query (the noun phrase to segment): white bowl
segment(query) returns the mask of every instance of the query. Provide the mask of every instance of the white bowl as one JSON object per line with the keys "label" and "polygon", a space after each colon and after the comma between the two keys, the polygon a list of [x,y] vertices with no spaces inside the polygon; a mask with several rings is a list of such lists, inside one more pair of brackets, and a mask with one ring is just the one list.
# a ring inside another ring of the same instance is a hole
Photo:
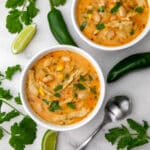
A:
{"label": "white bowl", "polygon": [[[150,15],[149,13],[149,18],[147,24],[145,28],[140,35],[139,35],[133,40],[126,44],[119,46],[105,46],[98,44],[97,44],[94,42],[93,42],[86,37],[80,30],[76,20],[76,10],[77,4],[79,0],[72,0],[71,14],[71,18],[73,23],[73,25],[76,31],[81,38],[82,39],[91,46],[95,48],[100,50],[113,51],[122,50],[130,47],[134,45],[140,41],[147,35],[150,30]],[[150,6],[150,0],[148,0],[149,4]]]}
{"label": "white bowl", "polygon": [[[84,125],[90,121],[97,113],[102,106],[103,100],[104,100],[105,90],[105,83],[103,74],[101,69],[97,62],[86,52],[79,48],[78,48],[71,46],[61,45],[57,45],[59,46],[56,46],[48,48],[47,49],[40,52],[31,59],[25,68],[22,74],[20,89],[21,97],[24,108],[31,118],[40,125],[46,128],[51,129],[57,131],[66,131],[78,128]],[[92,112],[84,119],[77,123],[71,125],[63,126],[57,125],[50,123],[47,122],[42,119],[33,111],[28,102],[25,92],[25,84],[28,70],[32,67],[35,62],[41,58],[49,53],[58,50],[68,50],[73,52],[78,53],[88,59],[95,68],[98,74],[100,81],[101,88],[100,89],[100,94],[99,99],[96,106]]]}

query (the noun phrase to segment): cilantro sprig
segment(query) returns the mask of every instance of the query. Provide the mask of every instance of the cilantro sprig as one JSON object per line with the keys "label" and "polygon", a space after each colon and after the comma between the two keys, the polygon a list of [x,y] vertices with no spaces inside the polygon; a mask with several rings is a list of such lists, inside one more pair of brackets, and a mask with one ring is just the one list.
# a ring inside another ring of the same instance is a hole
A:
{"label": "cilantro sprig", "polygon": [[143,121],[143,124],[141,124],[137,122],[132,119],[127,119],[127,122],[130,128],[130,129],[123,125],[120,127],[110,129],[108,133],[105,134],[105,137],[113,146],[116,142],[117,144],[117,150],[125,149],[130,150],[134,148],[148,143],[150,138],[147,133],[150,126],[149,125],[147,121]]}
{"label": "cilantro sprig", "polygon": [[33,143],[33,142],[36,137],[36,133],[37,129],[36,126],[37,126],[36,124],[30,117],[26,116],[21,120],[22,121],[18,123],[14,123],[11,127],[11,137],[9,141],[10,145],[15,149],[13,150],[24,150],[25,146]]}
{"label": "cilantro sprig", "polygon": [[[0,140],[2,139],[5,134],[4,133],[8,134],[10,136],[9,143],[13,148],[15,150],[24,150],[27,144],[28,145],[33,143],[36,137],[37,126],[35,122],[30,118],[10,104],[10,101],[13,97],[9,89],[7,90],[3,88],[5,87],[0,87]],[[1,83],[4,79],[8,80],[11,80],[13,76],[17,71],[21,71],[21,69],[20,65],[15,65],[17,66],[8,67],[5,73],[0,72],[0,81]],[[11,129],[9,132],[3,125],[3,123],[7,122],[11,123],[11,120],[19,116],[22,116],[23,118],[19,123],[15,123],[11,125]],[[17,104],[21,104],[21,101],[19,93],[14,99]],[[2,109],[3,105],[7,105],[10,109],[10,111],[3,111]]]}
{"label": "cilantro sprig", "polygon": [[[13,66],[9,66],[9,67],[8,66],[6,70],[5,73],[0,72],[0,85],[4,79],[5,80],[6,78],[7,80],[11,80],[14,74],[17,72],[21,72],[22,71],[21,66],[18,64]],[[1,93],[1,89],[0,89],[0,93]],[[1,98],[1,96],[0,97]],[[0,94],[1,95],[1,94]]]}
{"label": "cilantro sprig", "polygon": [[7,0],[6,3],[6,8],[10,9],[10,10],[6,19],[6,26],[9,32],[14,33],[19,33],[25,25],[28,25],[32,23],[33,19],[37,14],[39,10],[36,6],[36,0]]}

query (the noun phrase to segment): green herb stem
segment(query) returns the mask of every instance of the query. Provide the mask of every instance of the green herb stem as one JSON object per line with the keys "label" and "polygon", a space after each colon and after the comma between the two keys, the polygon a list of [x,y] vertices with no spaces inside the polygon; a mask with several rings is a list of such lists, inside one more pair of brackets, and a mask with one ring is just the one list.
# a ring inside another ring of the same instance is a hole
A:
{"label": "green herb stem", "polygon": [[22,11],[24,11],[25,8],[28,1],[29,0],[25,0],[22,7]]}
{"label": "green herb stem", "polygon": [[11,133],[5,129],[1,126],[0,125],[0,129],[1,129],[5,132],[10,135]]}
{"label": "green herb stem", "polygon": [[18,112],[23,116],[27,116],[18,110],[13,106],[4,100],[1,99],[2,103],[3,102],[10,107]]}

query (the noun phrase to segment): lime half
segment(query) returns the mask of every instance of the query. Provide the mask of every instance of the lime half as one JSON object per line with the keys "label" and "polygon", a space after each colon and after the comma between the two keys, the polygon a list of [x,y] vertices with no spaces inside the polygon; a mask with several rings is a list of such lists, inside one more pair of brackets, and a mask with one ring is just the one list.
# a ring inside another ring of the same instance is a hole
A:
{"label": "lime half", "polygon": [[42,141],[42,150],[55,150],[56,148],[57,137],[58,133],[56,132],[51,130],[47,130],[44,135]]}
{"label": "lime half", "polygon": [[17,36],[15,39],[12,44],[12,52],[15,54],[21,53],[26,47],[32,39],[36,32],[36,24],[31,24],[33,25],[29,25],[24,28]]}

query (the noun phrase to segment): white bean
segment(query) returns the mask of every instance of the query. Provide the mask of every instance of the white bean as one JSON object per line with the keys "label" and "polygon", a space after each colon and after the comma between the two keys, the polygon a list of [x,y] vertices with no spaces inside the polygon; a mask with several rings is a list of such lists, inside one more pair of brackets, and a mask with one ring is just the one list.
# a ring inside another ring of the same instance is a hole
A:
{"label": "white bean", "polygon": [[105,38],[110,40],[114,38],[115,36],[115,32],[111,30],[107,30],[104,34]]}
{"label": "white bean", "polygon": [[43,82],[45,82],[45,83],[53,80],[55,78],[51,75],[49,75],[43,78]]}
{"label": "white bean", "polygon": [[121,17],[125,17],[127,13],[125,8],[122,6],[119,8],[119,14]]}
{"label": "white bean", "polygon": [[70,60],[70,58],[65,56],[64,55],[61,59],[65,62],[69,62]]}
{"label": "white bean", "polygon": [[95,22],[100,22],[101,20],[101,16],[97,13],[93,15],[95,16],[93,18]]}
{"label": "white bean", "polygon": [[81,99],[87,99],[89,95],[90,94],[86,91],[79,91],[78,94],[78,98]]}
{"label": "white bean", "polygon": [[96,30],[92,33],[95,35],[97,35],[99,32],[99,30]]}

